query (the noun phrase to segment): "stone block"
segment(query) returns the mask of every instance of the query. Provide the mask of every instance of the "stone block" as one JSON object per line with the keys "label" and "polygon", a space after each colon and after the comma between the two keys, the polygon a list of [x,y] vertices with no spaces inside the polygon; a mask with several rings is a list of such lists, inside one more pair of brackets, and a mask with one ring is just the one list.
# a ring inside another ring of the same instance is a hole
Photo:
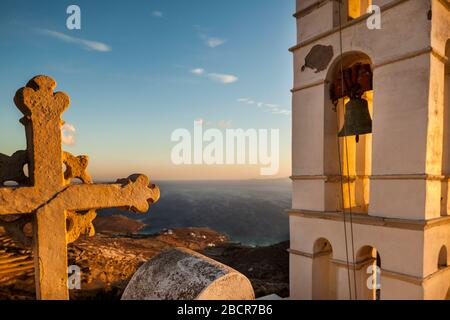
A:
{"label": "stone block", "polygon": [[253,289],[249,280],[243,275],[237,271],[227,266],[193,251],[182,248],[174,248],[158,255],[153,258],[140,267],[134,275],[126,288],[121,300],[253,300],[255,297]]}

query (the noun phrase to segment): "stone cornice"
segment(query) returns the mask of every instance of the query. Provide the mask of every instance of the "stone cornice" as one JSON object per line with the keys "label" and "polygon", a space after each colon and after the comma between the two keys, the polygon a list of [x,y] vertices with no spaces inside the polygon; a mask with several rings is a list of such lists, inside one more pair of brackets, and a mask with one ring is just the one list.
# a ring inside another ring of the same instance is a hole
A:
{"label": "stone cornice", "polygon": [[304,16],[319,8],[327,3],[331,1],[334,1],[339,2],[339,0],[318,0],[312,4],[300,10],[299,10],[295,13],[293,15],[294,18],[299,18]]}
{"label": "stone cornice", "polygon": [[[290,48],[289,51],[293,52],[294,51],[300,48],[323,38],[336,32],[340,30],[339,26],[326,31],[321,33],[315,36],[305,40]],[[360,23],[364,21],[374,13],[367,13],[342,25],[342,30],[352,26]],[[380,8],[382,12],[386,11],[402,3],[411,0],[397,0],[389,3],[385,5]]]}
{"label": "stone cornice", "polygon": [[[440,275],[444,273],[450,273],[450,267],[445,267],[447,268],[440,269],[432,273],[425,277],[419,277],[406,274],[395,271],[389,270],[382,268],[381,271],[381,277],[385,277],[398,280],[408,282],[417,285],[421,285],[435,277]],[[330,259],[330,262],[334,264],[335,266],[343,268],[347,268],[347,264],[352,270],[354,265],[356,270],[359,270],[365,266],[374,262],[374,258],[368,258],[361,261],[357,261],[355,265],[351,262],[347,263],[346,261],[338,259]],[[294,249],[288,249],[287,251],[291,254],[308,258],[314,258],[318,255],[309,253]],[[325,253],[329,254],[330,252]]]}
{"label": "stone cornice", "polygon": [[[357,261],[356,263],[349,261],[348,266],[355,269],[355,270],[359,270],[366,266],[375,262],[377,260],[374,258],[367,258],[361,261]],[[339,259],[330,259],[331,263],[332,263],[339,267],[347,267],[347,262]]]}
{"label": "stone cornice", "polygon": [[290,179],[294,181],[303,180],[322,180],[326,182],[333,183],[341,182],[341,178],[343,182],[347,182],[348,181],[353,182],[357,179],[367,179],[370,177],[366,175],[357,175],[359,176],[352,175],[348,176],[344,175],[345,176],[337,175],[298,175],[296,176],[291,176]]}
{"label": "stone cornice", "polygon": [[445,64],[446,63],[448,59],[431,46],[426,46],[424,48],[410,52],[405,53],[405,54],[386,59],[374,65],[373,68],[374,70],[381,67],[397,62],[410,59],[417,57],[421,55],[430,53],[440,61]]}
{"label": "stone cornice", "polygon": [[294,254],[307,257],[310,258],[314,258],[322,256],[331,254],[332,252],[331,250],[318,252],[313,254],[300,251],[293,249],[287,249],[288,252]]}
{"label": "stone cornice", "polygon": [[325,84],[328,81],[324,80],[321,80],[305,85],[292,88],[291,91],[293,93],[297,91],[299,91],[313,87]]}
{"label": "stone cornice", "polygon": [[425,54],[429,53],[433,51],[431,47],[427,46],[427,47],[400,55],[389,58],[382,61],[378,63],[373,66],[373,70],[393,63],[398,62],[405,60],[414,58],[419,56]]}
{"label": "stone cornice", "polygon": [[290,179],[294,181],[297,180],[326,180],[328,176],[326,175],[292,175],[294,176],[290,176]]}
{"label": "stone cornice", "polygon": [[[403,219],[373,216],[367,214],[353,213],[352,216],[352,220],[354,224],[370,225],[375,226],[408,230],[419,231],[424,231],[431,228],[444,225],[450,224],[450,216],[446,216],[427,220],[419,220]],[[343,221],[343,214],[340,212],[335,212],[317,211],[297,209],[287,209],[286,212],[291,216],[298,216],[308,218],[329,220],[338,221]]]}
{"label": "stone cornice", "polygon": [[[354,181],[357,179],[383,180],[416,180],[439,181],[444,181],[449,179],[449,176],[440,175],[422,174],[382,174],[378,175],[352,175],[348,176],[343,174],[342,178],[344,182],[350,179],[350,181]],[[327,182],[340,182],[341,178],[341,175],[294,175],[289,178],[294,181],[301,180],[323,180]]]}
{"label": "stone cornice", "polygon": [[[387,65],[405,60],[411,59],[422,55],[431,53],[432,55],[444,64],[448,64],[447,63],[449,59],[439,52],[434,48],[430,46],[426,46],[426,47],[400,55],[388,58],[373,65],[372,68],[374,70],[383,67]],[[300,86],[295,87],[291,89],[292,93],[303,90],[313,87],[325,84],[328,80],[318,80],[314,82]]]}
{"label": "stone cornice", "polygon": [[370,178],[372,180],[418,180],[437,181],[442,181],[449,177],[442,175],[420,174],[385,174],[383,175],[371,175]]}

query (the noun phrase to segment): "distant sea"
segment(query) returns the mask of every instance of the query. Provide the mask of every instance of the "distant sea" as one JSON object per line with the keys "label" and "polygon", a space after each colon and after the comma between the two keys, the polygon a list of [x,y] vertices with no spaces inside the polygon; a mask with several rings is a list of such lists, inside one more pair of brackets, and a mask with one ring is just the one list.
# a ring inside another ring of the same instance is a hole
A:
{"label": "distant sea", "polygon": [[140,232],[144,234],[156,233],[164,229],[187,227],[207,227],[227,235],[231,241],[253,246],[260,246],[273,244],[289,239],[288,215],[283,211],[291,206],[291,184],[289,179],[275,179],[271,180],[217,181],[173,181],[155,182],[159,185],[161,192],[161,199],[151,207],[147,214],[136,214],[124,212],[117,209],[108,209],[100,210],[99,215],[122,214],[134,219],[139,220],[148,225]]}

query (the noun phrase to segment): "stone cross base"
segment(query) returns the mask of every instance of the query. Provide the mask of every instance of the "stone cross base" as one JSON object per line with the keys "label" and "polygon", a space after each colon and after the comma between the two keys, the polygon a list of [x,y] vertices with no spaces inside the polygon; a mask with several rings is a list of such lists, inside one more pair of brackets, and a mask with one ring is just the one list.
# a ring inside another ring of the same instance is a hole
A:
{"label": "stone cross base", "polygon": [[253,289],[249,280],[243,275],[237,271],[227,266],[193,251],[182,248],[176,248],[164,252],[156,256],[140,267],[134,275],[126,288],[121,300],[253,300],[255,297]]}

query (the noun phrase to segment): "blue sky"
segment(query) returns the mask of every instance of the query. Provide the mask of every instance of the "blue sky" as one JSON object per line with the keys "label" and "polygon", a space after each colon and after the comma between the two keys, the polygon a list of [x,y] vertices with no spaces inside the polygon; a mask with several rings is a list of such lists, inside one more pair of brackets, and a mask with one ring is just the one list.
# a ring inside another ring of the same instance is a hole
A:
{"label": "blue sky", "polygon": [[[201,119],[211,127],[280,129],[281,166],[279,176],[288,176],[290,171],[291,123],[290,111],[292,78],[292,58],[287,49],[295,43],[294,0],[188,0],[107,1],[39,1],[1,0],[0,5],[0,152],[10,154],[25,147],[23,127],[17,122],[21,115],[12,102],[15,91],[36,74],[50,74],[58,83],[58,90],[67,92],[71,98],[71,106],[62,118],[76,129],[74,144],[64,146],[65,150],[75,154],[86,154],[90,156],[90,172],[96,179],[110,179],[138,172],[145,173],[156,179],[215,179],[256,178],[259,174],[259,166],[174,166],[170,160],[170,152],[174,144],[170,139],[171,132],[180,127],[192,131],[194,120]],[[81,30],[68,30],[66,26],[67,6],[75,4],[81,8]]]}

